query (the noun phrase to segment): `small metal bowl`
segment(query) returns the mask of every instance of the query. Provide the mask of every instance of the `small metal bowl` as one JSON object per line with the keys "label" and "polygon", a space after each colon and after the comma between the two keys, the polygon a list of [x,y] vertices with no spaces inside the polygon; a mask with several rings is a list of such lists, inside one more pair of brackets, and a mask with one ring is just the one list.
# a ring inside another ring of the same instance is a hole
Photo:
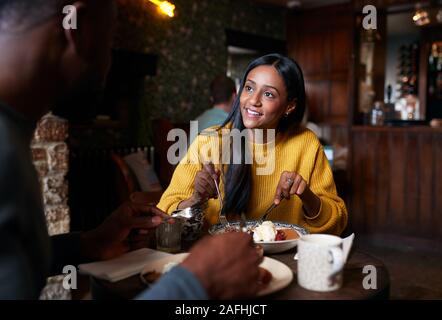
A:
{"label": "small metal bowl", "polygon": [[194,205],[194,206],[174,211],[171,215],[173,218],[182,219],[182,239],[188,241],[192,241],[197,239],[202,229],[204,224],[204,220],[205,212],[206,205]]}

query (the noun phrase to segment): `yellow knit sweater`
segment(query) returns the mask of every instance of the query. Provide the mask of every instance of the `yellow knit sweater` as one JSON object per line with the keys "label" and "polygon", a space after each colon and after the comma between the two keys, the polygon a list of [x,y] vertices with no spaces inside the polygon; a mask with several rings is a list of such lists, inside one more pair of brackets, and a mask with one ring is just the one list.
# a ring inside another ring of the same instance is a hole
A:
{"label": "yellow knit sweater", "polygon": [[[258,219],[273,202],[277,186],[283,171],[297,172],[306,180],[310,188],[321,200],[320,216],[313,220],[305,219],[300,198],[294,195],[288,200],[283,200],[278,207],[271,212],[268,219],[301,225],[312,233],[329,233],[339,235],[346,226],[348,217],[344,202],[337,194],[332,172],[327,159],[324,154],[322,146],[314,133],[307,129],[300,129],[290,134],[278,134],[275,145],[275,164],[273,173],[262,175],[255,174],[260,162],[256,161],[252,165],[252,183],[251,194],[248,208],[250,208],[246,215],[248,219]],[[189,163],[190,156],[195,155],[208,140],[204,137],[198,136],[190,147],[185,158],[181,160],[174,173],[170,184],[158,204],[159,208],[168,213],[174,211],[180,202],[192,196],[195,174],[203,167],[199,164]],[[211,225],[217,223],[220,206],[218,199],[209,199],[206,218]],[[257,152],[256,157],[267,156],[267,153]],[[225,190],[222,181],[220,187],[222,194]]]}

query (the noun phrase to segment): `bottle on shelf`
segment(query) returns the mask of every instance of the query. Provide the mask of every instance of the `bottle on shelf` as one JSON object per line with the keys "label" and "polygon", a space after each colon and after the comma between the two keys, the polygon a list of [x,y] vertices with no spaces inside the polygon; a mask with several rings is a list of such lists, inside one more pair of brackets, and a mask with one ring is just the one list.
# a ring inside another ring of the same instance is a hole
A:
{"label": "bottle on shelf", "polygon": [[378,101],[377,100],[374,104],[374,105],[371,112],[371,125],[376,126],[382,126],[384,123],[385,114],[384,113],[383,106],[382,102]]}

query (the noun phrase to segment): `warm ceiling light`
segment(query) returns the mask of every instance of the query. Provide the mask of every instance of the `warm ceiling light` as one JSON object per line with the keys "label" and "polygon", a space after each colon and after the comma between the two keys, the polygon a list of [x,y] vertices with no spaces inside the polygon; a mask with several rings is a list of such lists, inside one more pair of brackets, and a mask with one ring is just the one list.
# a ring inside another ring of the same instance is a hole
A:
{"label": "warm ceiling light", "polygon": [[160,12],[170,17],[174,17],[174,13],[175,5],[167,1],[153,0],[148,0],[157,6]]}
{"label": "warm ceiling light", "polygon": [[418,9],[413,16],[413,20],[416,25],[418,26],[422,26],[430,23],[430,18],[429,20],[428,12],[424,10],[420,9]]}

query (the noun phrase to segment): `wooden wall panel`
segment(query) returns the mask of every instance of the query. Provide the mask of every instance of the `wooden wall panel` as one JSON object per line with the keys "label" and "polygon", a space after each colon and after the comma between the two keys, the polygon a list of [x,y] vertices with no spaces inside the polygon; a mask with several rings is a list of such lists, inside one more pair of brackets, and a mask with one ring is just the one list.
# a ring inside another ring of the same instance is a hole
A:
{"label": "wooden wall panel", "polygon": [[[366,232],[364,217],[365,213],[363,201],[364,193],[363,187],[364,183],[362,179],[351,178],[351,188],[349,192],[350,199],[349,218],[349,230],[356,230],[362,232]],[[365,148],[359,148],[357,153],[356,151],[351,158],[351,162],[350,167],[352,171],[351,172],[352,177],[362,177],[362,173],[363,173],[361,164],[365,156],[364,157]],[[354,145],[361,146],[365,145],[364,140],[364,134],[361,133],[354,136],[352,142]]]}
{"label": "wooden wall panel", "polygon": [[325,74],[328,70],[328,64],[329,60],[328,55],[329,50],[328,39],[324,37],[324,32],[312,32],[308,33],[301,33],[299,36],[299,45],[304,45],[308,44],[308,48],[297,48],[296,53],[291,56],[298,62],[302,69],[306,79],[309,79],[313,77],[317,77]]}
{"label": "wooden wall panel", "polygon": [[378,233],[442,240],[442,165],[442,130],[425,127],[417,128],[388,128],[354,127],[352,131],[352,154],[350,166],[350,207],[349,212],[354,231],[359,232]]}
{"label": "wooden wall panel", "polygon": [[406,160],[405,155],[404,137],[403,134],[397,132],[393,132],[388,136],[389,146],[388,150],[378,150],[381,152],[390,152],[390,163],[391,171],[389,189],[384,191],[390,193],[391,197],[390,212],[393,223],[393,227],[396,229],[403,229],[406,227],[404,219],[404,201],[403,203],[405,188],[405,181],[404,176],[405,172],[404,168],[404,164]]}
{"label": "wooden wall panel", "polygon": [[[354,13],[351,3],[341,4],[289,13],[287,21],[287,37],[288,55],[298,61],[304,73],[307,90],[310,121],[314,122],[324,130],[328,130],[328,143],[339,144],[347,143],[349,125],[351,117],[350,113],[353,93],[352,55],[354,43],[353,38]],[[332,140],[337,136],[340,140]]]}
{"label": "wooden wall panel", "polygon": [[328,109],[328,104],[329,102],[328,97],[323,94],[324,91],[328,91],[328,87],[329,85],[327,81],[323,81],[306,81],[306,86],[307,106],[308,110],[309,120],[315,122],[323,122],[325,115],[325,110]]}
{"label": "wooden wall panel", "polygon": [[338,29],[331,34],[331,73],[342,72],[347,72],[349,67],[351,54],[352,50],[351,46],[352,44],[351,33],[346,29]]}
{"label": "wooden wall panel", "polygon": [[376,214],[377,216],[376,207],[377,202],[376,200],[377,196],[376,195],[377,191],[376,186],[377,176],[376,172],[377,162],[376,155],[377,143],[377,134],[371,135],[365,132],[364,155],[365,155],[362,164],[362,176],[364,183],[364,209],[365,223],[367,227],[366,229],[369,233],[376,225]]}
{"label": "wooden wall panel", "polygon": [[409,133],[405,135],[404,143],[406,148],[405,153],[407,156],[404,162],[405,170],[405,178],[404,209],[404,219],[406,230],[412,235],[416,235],[420,232],[417,228],[418,216],[418,208],[420,199],[419,190],[419,184],[421,169],[418,158],[420,156],[418,148],[417,135],[416,133]]}
{"label": "wooden wall panel", "polygon": [[442,238],[442,175],[442,133],[438,133],[440,134],[435,135],[433,142],[434,154],[434,166],[435,172],[433,176],[434,182],[433,181],[434,189],[433,196],[434,206],[432,224],[433,228],[433,232],[438,236]]}
{"label": "wooden wall panel", "polygon": [[332,119],[341,118],[345,118],[348,112],[348,107],[349,103],[348,98],[349,98],[348,91],[348,81],[331,81],[331,104],[333,104],[329,106],[328,114]]}
{"label": "wooden wall panel", "polygon": [[[430,141],[428,141],[428,135],[420,135],[418,144],[419,158],[419,168],[420,172],[419,195],[418,221],[417,226],[421,234],[426,230],[432,230],[433,210],[433,192],[434,186],[432,185],[433,179],[433,175],[435,172],[435,163],[433,155],[433,151],[434,137],[431,137]],[[430,237],[435,235],[433,233],[429,233]]]}
{"label": "wooden wall panel", "polygon": [[[390,180],[391,173],[390,158],[390,154],[387,152],[383,152],[380,150],[388,150],[388,144],[389,142],[385,133],[386,132],[379,132],[379,136],[375,152],[376,152],[376,167],[375,174],[377,178],[376,186],[376,190],[381,190],[390,184]],[[390,194],[387,192],[376,192],[376,227],[383,231],[391,228],[392,220],[389,214],[390,210]],[[383,174],[377,174],[381,172]]]}

